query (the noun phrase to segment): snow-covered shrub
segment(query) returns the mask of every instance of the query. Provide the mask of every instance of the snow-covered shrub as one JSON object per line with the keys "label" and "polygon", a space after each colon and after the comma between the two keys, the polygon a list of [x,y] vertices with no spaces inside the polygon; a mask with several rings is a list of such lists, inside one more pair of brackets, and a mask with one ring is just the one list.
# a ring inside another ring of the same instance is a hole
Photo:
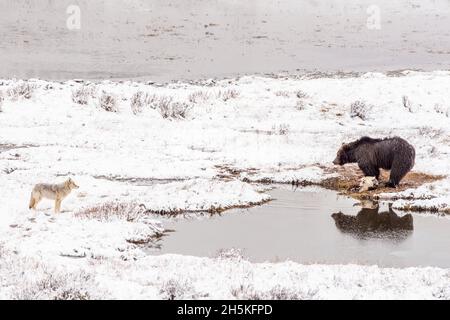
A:
{"label": "snow-covered shrub", "polygon": [[164,95],[159,96],[154,94],[150,95],[141,91],[139,91],[132,96],[131,103],[131,108],[134,114],[142,112],[143,108],[148,105],[150,108],[155,109],[159,112],[164,119],[182,119],[186,118],[188,109],[189,109],[190,105],[184,102],[173,101],[172,97]]}
{"label": "snow-covered shrub", "polygon": [[303,99],[299,100],[298,100],[296,104],[295,108],[300,111],[305,110],[306,105],[305,100],[301,100]]}
{"label": "snow-covered shrub", "polygon": [[405,109],[407,109],[411,114],[413,111],[413,110],[411,102],[408,97],[409,96],[404,95],[403,97],[402,95],[402,103]]}
{"label": "snow-covered shrub", "polygon": [[241,249],[237,248],[230,248],[228,249],[222,249],[218,250],[215,256],[218,259],[224,259],[243,260],[244,258],[243,252]]}
{"label": "snow-covered shrub", "polygon": [[304,99],[308,97],[308,94],[301,90],[298,90],[296,93],[297,98],[302,99]]}
{"label": "snow-covered shrub", "polygon": [[296,290],[292,288],[283,287],[279,285],[276,285],[267,292],[263,293],[262,294],[263,299],[274,300],[302,300],[302,295]]}
{"label": "snow-covered shrub", "polygon": [[157,105],[157,109],[163,118],[166,119],[172,118],[173,119],[185,119],[187,115],[187,112],[189,108],[188,104],[184,102],[173,102],[171,97],[163,97],[158,101]]}
{"label": "snow-covered shrub", "polygon": [[171,101],[171,97],[165,95],[149,94],[145,94],[147,95],[143,96],[142,101],[143,105],[147,105],[152,109],[158,109],[158,106],[161,100],[167,100]]}
{"label": "snow-covered shrub", "polygon": [[171,104],[171,117],[174,118],[180,118],[185,119],[187,115],[187,112],[189,108],[189,106],[187,103],[181,102],[175,102]]}
{"label": "snow-covered shrub", "polygon": [[287,124],[280,124],[278,128],[278,134],[281,135],[286,135],[288,134],[290,130],[290,126]]}
{"label": "snow-covered shrub", "polygon": [[356,100],[358,101],[353,102],[350,107],[350,116],[353,118],[358,117],[363,120],[366,120],[368,116],[369,110],[370,112],[370,107],[367,105],[362,101]]}
{"label": "snow-covered shrub", "polygon": [[32,97],[35,87],[35,85],[28,83],[30,82],[24,81],[19,81],[17,84],[12,87],[8,89],[7,93],[11,100],[15,101],[19,99],[20,98],[29,99]]}
{"label": "snow-covered shrub", "polygon": [[160,113],[163,118],[169,118],[171,114],[171,108],[170,106],[173,98],[164,96],[160,98],[157,104],[157,109]]}
{"label": "snow-covered shrub", "polygon": [[428,152],[429,156],[433,157],[437,155],[439,152],[439,150],[435,147],[437,146],[430,146],[428,150]]}
{"label": "snow-covered shrub", "polygon": [[139,204],[135,202],[108,202],[95,206],[84,209],[80,211],[75,214],[76,217],[94,219],[101,221],[108,221],[114,218],[118,218],[123,219],[127,221],[134,221],[141,217],[145,213],[146,209],[144,205]]}
{"label": "snow-covered shrub", "polygon": [[252,284],[242,284],[238,286],[231,288],[231,293],[236,299],[243,300],[261,300],[261,297]]}
{"label": "snow-covered shrub", "polygon": [[168,300],[172,300],[191,299],[195,297],[194,290],[193,286],[191,282],[184,279],[177,279],[173,278],[163,282],[159,292],[162,299]]}
{"label": "snow-covered shrub", "polygon": [[111,112],[118,112],[117,102],[117,98],[113,95],[103,92],[99,98],[99,103],[100,107],[106,111]]}
{"label": "snow-covered shrub", "polygon": [[290,128],[289,124],[281,124],[277,125],[273,125],[271,130],[269,134],[280,135],[286,135],[289,133],[290,129]]}
{"label": "snow-covered shrub", "polygon": [[136,115],[142,112],[149,98],[148,94],[142,91],[137,92],[132,95],[130,104],[132,112]]}
{"label": "snow-covered shrub", "polygon": [[44,90],[49,91],[47,90],[52,90],[54,89],[54,85],[51,83],[48,83],[44,84],[41,88]]}
{"label": "snow-covered shrub", "polygon": [[93,93],[94,88],[88,85],[83,85],[72,91],[72,93],[71,98],[74,103],[82,105],[87,105],[90,97]]}
{"label": "snow-covered shrub", "polygon": [[30,300],[35,299],[44,300],[80,300],[105,298],[107,293],[99,289],[93,275],[81,270],[77,271],[71,270],[69,271],[62,266],[57,268],[49,265],[47,260],[41,259],[39,255],[34,257],[24,256],[6,249],[0,243],[0,292],[7,287],[8,299]]}
{"label": "snow-covered shrub", "polygon": [[196,103],[203,102],[207,101],[210,97],[210,94],[206,91],[198,90],[200,91],[196,91],[190,94],[189,94],[188,98],[189,102],[194,104]]}
{"label": "snow-covered shrub", "polygon": [[438,129],[431,126],[422,126],[418,128],[419,135],[430,139],[434,139],[441,136],[445,133],[443,129]]}
{"label": "snow-covered shrub", "polygon": [[237,90],[233,89],[226,89],[226,90],[218,92],[217,97],[222,99],[222,100],[226,102],[227,101],[231,99],[234,99],[238,97],[239,96],[239,92]]}
{"label": "snow-covered shrub", "polygon": [[303,294],[297,289],[288,287],[284,287],[280,285],[276,285],[269,290],[258,290],[251,284],[242,284],[239,286],[231,289],[231,294],[236,298],[242,300],[294,300],[311,299],[314,295],[313,293]]}
{"label": "snow-covered shrub", "polygon": [[29,280],[23,283],[14,290],[12,298],[20,300],[39,300],[43,299],[48,300],[88,300],[92,298],[90,292],[91,288],[95,288],[96,286],[90,274],[84,272],[72,273],[74,272],[60,273],[53,271],[44,269],[43,272],[35,275],[33,280]]}

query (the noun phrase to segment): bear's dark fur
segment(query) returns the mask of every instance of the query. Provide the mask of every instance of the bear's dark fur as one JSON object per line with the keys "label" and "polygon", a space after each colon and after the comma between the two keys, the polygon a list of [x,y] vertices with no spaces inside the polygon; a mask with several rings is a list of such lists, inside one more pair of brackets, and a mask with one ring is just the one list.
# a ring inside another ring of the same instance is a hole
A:
{"label": "bear's dark fur", "polygon": [[358,140],[341,146],[333,163],[337,165],[343,165],[347,163],[353,163],[357,162],[359,167],[366,176],[374,176],[379,180],[380,168],[390,171],[390,177],[387,186],[392,187],[396,187],[404,176],[413,168],[415,159],[415,148],[403,139],[399,137],[395,137],[382,139],[373,139],[369,137],[363,137]]}
{"label": "bear's dark fur", "polygon": [[381,212],[379,214],[379,207],[373,208],[362,208],[356,216],[346,215],[341,212],[332,214],[332,217],[335,221],[336,226],[342,231],[358,234],[369,232],[380,232],[406,230],[413,230],[413,218],[411,214],[407,214],[400,218],[392,209],[389,205],[389,211]]}

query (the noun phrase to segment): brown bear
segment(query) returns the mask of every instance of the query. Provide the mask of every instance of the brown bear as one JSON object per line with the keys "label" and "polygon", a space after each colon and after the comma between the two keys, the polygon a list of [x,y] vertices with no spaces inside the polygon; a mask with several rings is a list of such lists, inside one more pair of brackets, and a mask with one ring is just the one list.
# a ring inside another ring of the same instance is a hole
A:
{"label": "brown bear", "polygon": [[373,176],[379,179],[380,172],[380,168],[387,170],[391,170],[389,180],[385,186],[396,188],[404,176],[413,168],[415,160],[415,148],[403,139],[399,137],[395,137],[382,139],[374,139],[366,136],[347,144],[343,144],[339,150],[333,164],[338,165],[343,165],[347,163],[353,163],[357,162],[359,167],[366,176]]}

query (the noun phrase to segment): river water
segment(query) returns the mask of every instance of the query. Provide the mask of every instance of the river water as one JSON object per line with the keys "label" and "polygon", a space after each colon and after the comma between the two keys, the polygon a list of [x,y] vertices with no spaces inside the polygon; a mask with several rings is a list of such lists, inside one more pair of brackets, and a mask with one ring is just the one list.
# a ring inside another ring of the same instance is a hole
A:
{"label": "river water", "polygon": [[[421,1],[417,0],[394,1],[382,0],[331,0],[327,1],[307,0],[145,0],[1,0],[0,7],[0,78],[27,78],[36,77],[52,80],[61,80],[75,78],[102,79],[142,79],[163,81],[235,76],[245,74],[283,73],[289,75],[317,71],[329,72],[346,71],[380,71],[404,69],[416,69],[433,70],[450,68],[450,0]],[[68,28],[66,23],[79,16],[79,29]],[[79,7],[79,15],[74,16],[73,11],[66,11],[73,3]]]}

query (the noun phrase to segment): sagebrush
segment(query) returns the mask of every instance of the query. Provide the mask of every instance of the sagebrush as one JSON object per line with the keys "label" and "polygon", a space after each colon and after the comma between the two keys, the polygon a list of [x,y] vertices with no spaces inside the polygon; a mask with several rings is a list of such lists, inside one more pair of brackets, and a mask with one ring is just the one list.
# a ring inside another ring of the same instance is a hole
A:
{"label": "sagebrush", "polygon": [[148,94],[142,91],[137,91],[139,92],[134,93],[132,97],[131,98],[130,105],[132,112],[136,115],[142,112],[149,98]]}
{"label": "sagebrush", "polygon": [[403,107],[409,111],[411,113],[413,113],[414,110],[413,109],[412,104],[409,98],[407,98],[409,97],[405,95],[403,96],[402,97],[402,103]]}
{"label": "sagebrush", "polygon": [[183,102],[172,101],[172,98],[168,97],[164,97],[159,100],[159,101],[157,105],[157,109],[161,115],[164,119],[184,119],[187,117],[187,113],[190,107],[187,103]]}
{"label": "sagebrush", "polygon": [[195,298],[194,290],[192,282],[185,279],[173,278],[163,282],[160,288],[159,292],[162,299],[168,300],[172,300],[191,299]]}
{"label": "sagebrush", "polygon": [[118,108],[117,99],[114,95],[103,92],[99,98],[99,104],[101,108],[108,112],[118,112]]}
{"label": "sagebrush", "polygon": [[197,103],[204,102],[211,98],[211,94],[206,91],[198,90],[200,91],[196,91],[190,94],[189,94],[188,98],[189,102],[193,103],[193,104]]}
{"label": "sagebrush", "polygon": [[19,81],[19,82],[10,88],[8,89],[7,93],[10,99],[14,101],[20,99],[31,99],[32,96],[35,89],[35,85],[30,83],[26,81]]}
{"label": "sagebrush", "polygon": [[92,86],[88,85],[83,85],[72,91],[72,93],[71,97],[73,102],[77,104],[83,105],[87,105],[91,96],[94,94],[95,90],[96,89]]}
{"label": "sagebrush", "polygon": [[353,102],[350,107],[350,116],[353,118],[358,117],[362,120],[367,120],[368,116],[369,113],[371,108],[365,102],[358,100],[354,102]]}

